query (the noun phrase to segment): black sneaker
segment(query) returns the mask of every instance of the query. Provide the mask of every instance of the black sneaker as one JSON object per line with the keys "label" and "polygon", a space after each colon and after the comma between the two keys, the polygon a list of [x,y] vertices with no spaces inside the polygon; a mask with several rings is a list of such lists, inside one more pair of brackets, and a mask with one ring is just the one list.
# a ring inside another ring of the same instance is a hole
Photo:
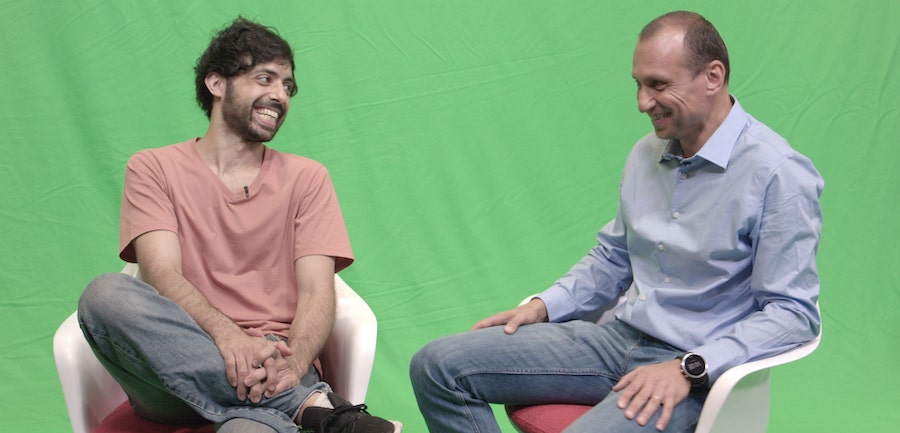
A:
{"label": "black sneaker", "polygon": [[387,420],[368,414],[366,404],[353,405],[336,394],[329,392],[328,397],[335,409],[316,407],[309,407],[304,410],[301,420],[300,433],[398,433],[402,432],[402,426],[399,422]]}

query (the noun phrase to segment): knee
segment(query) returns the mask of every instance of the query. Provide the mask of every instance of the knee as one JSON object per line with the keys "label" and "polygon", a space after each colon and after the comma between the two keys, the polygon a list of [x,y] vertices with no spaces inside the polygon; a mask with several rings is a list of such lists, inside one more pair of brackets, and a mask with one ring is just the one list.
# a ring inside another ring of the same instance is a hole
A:
{"label": "knee", "polygon": [[269,426],[258,421],[242,418],[234,418],[217,425],[216,432],[219,433],[275,433],[278,431]]}
{"label": "knee", "polygon": [[130,288],[135,286],[133,277],[120,273],[107,273],[97,277],[88,284],[78,301],[78,313],[82,320],[105,319],[114,319],[107,316],[111,314],[124,313],[128,306],[135,303],[129,300],[129,296],[135,296]]}
{"label": "knee", "polygon": [[450,380],[454,374],[452,370],[461,367],[455,357],[459,353],[462,348],[454,343],[450,337],[445,337],[431,342],[414,354],[410,361],[410,377],[414,388],[421,388],[427,384],[438,382],[444,382]]}

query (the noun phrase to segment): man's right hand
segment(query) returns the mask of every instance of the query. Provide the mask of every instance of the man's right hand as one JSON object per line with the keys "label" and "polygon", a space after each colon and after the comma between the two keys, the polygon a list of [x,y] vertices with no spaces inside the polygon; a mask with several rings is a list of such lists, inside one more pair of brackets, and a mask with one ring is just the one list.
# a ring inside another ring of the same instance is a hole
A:
{"label": "man's right hand", "polygon": [[250,374],[243,379],[243,385],[249,389],[248,397],[254,403],[259,402],[263,396],[270,398],[287,390],[298,386],[302,377],[307,373],[309,366],[299,364],[297,358],[292,356],[293,352],[285,341],[271,341],[267,340],[268,344],[263,350],[255,355],[251,361],[251,366],[258,366]]}
{"label": "man's right hand", "polygon": [[238,400],[244,401],[249,397],[252,402],[256,403],[260,401],[263,394],[266,390],[266,383],[269,379],[274,381],[281,376],[280,372],[288,362],[286,358],[292,353],[285,343],[280,341],[276,342],[270,341],[262,336],[251,336],[240,330],[236,332],[231,332],[226,335],[220,335],[216,340],[216,344],[225,362],[226,373],[229,384],[235,388]]}
{"label": "man's right hand", "polygon": [[533,298],[531,301],[514,309],[505,311],[486,318],[476,323],[472,328],[473,330],[495,326],[504,325],[504,332],[510,335],[516,332],[519,326],[540,322],[546,322],[548,319],[548,314],[545,303],[539,298]]}

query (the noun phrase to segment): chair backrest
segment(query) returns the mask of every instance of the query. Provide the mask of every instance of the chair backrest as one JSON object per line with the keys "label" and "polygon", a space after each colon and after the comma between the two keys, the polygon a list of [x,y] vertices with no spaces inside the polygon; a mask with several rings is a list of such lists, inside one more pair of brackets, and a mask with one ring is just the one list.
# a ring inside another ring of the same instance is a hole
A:
{"label": "chair backrest", "polygon": [[78,324],[77,313],[72,313],[56,331],[53,341],[54,357],[63,392],[66,405],[74,433],[90,433],[100,425],[101,421],[127,398],[123,390],[99,362],[86,341]]}

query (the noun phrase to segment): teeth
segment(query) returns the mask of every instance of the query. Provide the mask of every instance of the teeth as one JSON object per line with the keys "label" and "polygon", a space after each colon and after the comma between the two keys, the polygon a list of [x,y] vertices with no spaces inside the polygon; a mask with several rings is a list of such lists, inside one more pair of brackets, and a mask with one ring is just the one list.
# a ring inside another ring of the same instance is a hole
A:
{"label": "teeth", "polygon": [[275,111],[270,109],[264,108],[260,109],[258,109],[257,112],[262,115],[267,116],[273,119],[273,120],[277,120],[279,116],[279,114]]}

